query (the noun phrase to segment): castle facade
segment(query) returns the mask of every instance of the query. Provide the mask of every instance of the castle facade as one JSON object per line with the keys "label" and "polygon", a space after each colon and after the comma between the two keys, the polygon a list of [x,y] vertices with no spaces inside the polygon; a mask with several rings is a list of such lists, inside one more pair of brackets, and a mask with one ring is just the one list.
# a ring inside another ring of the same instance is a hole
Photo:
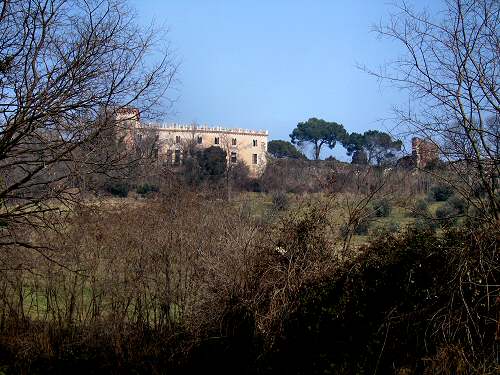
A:
{"label": "castle facade", "polygon": [[249,167],[251,175],[256,176],[260,175],[265,169],[267,158],[268,130],[249,130],[249,129],[201,126],[196,124],[187,125],[173,124],[144,123],[140,121],[139,112],[135,109],[125,109],[118,112],[117,119],[123,121],[126,126],[132,133],[129,142],[134,139],[155,136],[158,147],[158,157],[167,164],[180,165],[187,156],[187,150],[194,148],[207,148],[213,146],[222,148],[226,153],[228,163],[235,164],[242,161]]}

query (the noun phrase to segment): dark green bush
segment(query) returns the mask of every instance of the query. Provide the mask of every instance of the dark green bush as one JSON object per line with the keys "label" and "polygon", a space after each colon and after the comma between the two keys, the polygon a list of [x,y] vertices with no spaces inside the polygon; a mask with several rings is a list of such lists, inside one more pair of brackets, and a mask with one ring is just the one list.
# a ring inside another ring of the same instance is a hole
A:
{"label": "dark green bush", "polygon": [[139,185],[136,190],[137,193],[143,196],[148,194],[151,193],[158,192],[159,190],[160,189],[156,186],[148,183],[144,183],[146,184]]}
{"label": "dark green bush", "polygon": [[439,202],[447,201],[453,194],[454,193],[452,187],[451,187],[447,185],[437,185],[432,187],[429,195],[429,199],[434,201]]}
{"label": "dark green bush", "polygon": [[459,197],[455,195],[453,195],[447,202],[446,204],[454,210],[456,214],[460,215],[465,213],[467,209],[467,204],[464,200]]}
{"label": "dark green bush", "polygon": [[227,155],[226,151],[219,147],[215,146],[211,146],[203,150],[199,150],[196,154],[196,158],[200,167],[203,178],[207,178],[215,181],[219,180],[223,177],[226,170],[227,162],[226,155]]}
{"label": "dark green bush", "polygon": [[357,226],[355,227],[354,232],[357,235],[367,235],[370,227],[370,223],[368,220],[364,220],[364,221],[359,222]]}
{"label": "dark green bush", "polygon": [[380,217],[388,217],[392,211],[392,207],[390,203],[387,199],[384,198],[373,202],[372,207],[375,216]]}
{"label": "dark green bush", "polygon": [[114,196],[121,197],[127,197],[129,192],[130,188],[128,184],[124,182],[110,182],[106,185],[105,189],[107,192]]}
{"label": "dark green bush", "polygon": [[411,212],[411,216],[416,217],[426,217],[430,216],[429,210],[428,208],[428,204],[424,199],[420,199],[418,200],[417,200]]}
{"label": "dark green bush", "polygon": [[356,226],[355,227],[351,227],[347,224],[343,224],[340,228],[340,233],[343,238],[347,237],[351,231],[355,234],[358,235],[368,235],[371,223],[370,220],[364,220],[359,222],[358,222]]}

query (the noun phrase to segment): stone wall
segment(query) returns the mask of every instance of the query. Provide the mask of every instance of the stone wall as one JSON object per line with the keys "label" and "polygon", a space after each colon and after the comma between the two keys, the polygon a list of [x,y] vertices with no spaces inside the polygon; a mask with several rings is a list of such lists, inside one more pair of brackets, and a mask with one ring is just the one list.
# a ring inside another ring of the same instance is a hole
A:
{"label": "stone wall", "polygon": [[168,163],[182,162],[184,151],[191,147],[207,148],[211,146],[215,146],[220,147],[226,151],[229,163],[235,163],[242,161],[248,166],[252,175],[256,176],[261,174],[265,167],[267,159],[266,156],[267,151],[268,135],[267,131],[255,131],[240,129],[217,128],[175,125],[155,126],[148,126],[158,132],[160,147],[160,153]]}

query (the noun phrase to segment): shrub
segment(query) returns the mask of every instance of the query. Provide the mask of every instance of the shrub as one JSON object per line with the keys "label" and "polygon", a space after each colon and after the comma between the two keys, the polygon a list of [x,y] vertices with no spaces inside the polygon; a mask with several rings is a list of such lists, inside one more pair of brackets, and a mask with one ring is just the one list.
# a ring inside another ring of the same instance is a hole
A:
{"label": "shrub", "polygon": [[354,232],[357,235],[367,235],[369,230],[370,224],[370,222],[366,220],[359,222],[357,226],[355,227]]}
{"label": "shrub", "polygon": [[464,200],[459,197],[455,195],[448,200],[446,204],[454,210],[456,214],[463,214],[466,212],[467,208],[467,204]]}
{"label": "shrub", "polygon": [[201,169],[201,172],[204,178],[207,178],[214,181],[218,181],[223,177],[226,170],[227,163],[226,156],[227,153],[221,148],[216,146],[212,146],[202,150],[198,151],[196,154],[196,158]]}
{"label": "shrub", "polygon": [[439,220],[439,224],[442,226],[447,226],[455,224],[457,220],[456,216],[456,212],[454,208],[447,204],[445,204],[437,209],[435,214],[437,219]]}
{"label": "shrub", "polygon": [[[476,255],[480,252],[491,262],[498,258],[495,244],[497,236],[476,230],[477,240],[472,240],[462,231],[448,232],[443,236],[410,230],[400,236],[372,241],[350,265],[332,274],[331,278],[312,285],[305,285],[302,291],[299,308],[286,319],[287,324],[280,347],[274,350],[280,355],[273,369],[278,373],[330,373],[335,374],[368,373],[377,368],[377,373],[438,373],[442,374],[475,373],[496,373],[484,371],[471,371],[476,364],[482,369],[497,369],[494,345],[496,308],[476,302],[487,298],[486,280],[498,280],[498,262],[492,263],[492,268],[484,270],[478,265],[486,263]],[[450,360],[452,356],[440,355],[441,348],[456,345],[461,371]],[[481,284],[470,285],[475,278],[482,280]],[[429,371],[439,365],[440,371]],[[436,359],[430,364],[429,356]],[[489,316],[491,323],[485,323]],[[442,335],[435,335],[438,330]]]}
{"label": "shrub", "polygon": [[137,193],[143,196],[144,196],[150,193],[158,192],[159,190],[159,188],[157,186],[146,183],[145,184],[139,185],[136,190]]}
{"label": "shrub", "polygon": [[435,220],[428,218],[419,218],[415,221],[414,228],[417,232],[434,233],[436,230],[438,226]]}
{"label": "shrub", "polygon": [[249,178],[248,183],[248,187],[247,185],[248,191],[255,192],[262,192],[263,190],[262,185],[260,180],[255,178]]}
{"label": "shrub", "polygon": [[412,210],[411,215],[414,217],[425,217],[430,215],[428,207],[428,203],[424,200],[420,199],[416,201],[415,205]]}
{"label": "shrub", "polygon": [[368,235],[369,230],[370,226],[370,221],[368,220],[363,220],[358,223],[354,228],[354,229],[350,228],[350,226],[346,224],[343,224],[340,228],[340,235],[344,238],[346,238],[349,234],[351,230],[352,230],[355,235]]}
{"label": "shrub", "polygon": [[244,162],[240,161],[229,169],[230,178],[232,182],[233,187],[239,190],[250,190],[250,176],[249,178],[250,172],[249,168]]}
{"label": "shrub", "polygon": [[384,198],[374,202],[372,206],[374,211],[374,215],[378,217],[387,217],[391,214],[392,207],[390,203],[387,199]]}
{"label": "shrub", "polygon": [[453,194],[453,190],[450,186],[444,185],[436,185],[431,188],[430,194],[429,196],[430,200],[435,200],[433,201],[440,202],[447,201]]}
{"label": "shrub", "polygon": [[380,227],[375,228],[373,232],[374,236],[384,236],[394,234],[400,231],[400,224],[394,221],[391,221],[386,224]]}
{"label": "shrub", "polygon": [[124,182],[111,182],[107,184],[105,188],[107,192],[114,196],[121,197],[123,198],[128,196],[128,195],[130,188],[128,184]]}
{"label": "shrub", "polygon": [[282,211],[287,209],[289,204],[289,200],[287,194],[283,192],[276,192],[272,194],[272,201],[273,209],[277,211]]}

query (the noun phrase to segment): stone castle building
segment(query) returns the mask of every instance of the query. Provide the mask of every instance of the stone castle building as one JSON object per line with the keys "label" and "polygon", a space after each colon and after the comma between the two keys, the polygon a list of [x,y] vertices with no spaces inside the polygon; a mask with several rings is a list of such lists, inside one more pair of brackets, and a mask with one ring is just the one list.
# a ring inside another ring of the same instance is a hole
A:
{"label": "stone castle building", "polygon": [[220,147],[226,152],[228,163],[235,164],[242,161],[249,167],[251,175],[256,176],[262,173],[266,166],[267,158],[268,130],[252,130],[237,128],[233,128],[200,126],[195,124],[188,125],[145,123],[140,121],[139,111],[135,109],[122,109],[117,115],[117,119],[124,124],[123,128],[129,131],[125,141],[129,143],[144,137],[154,137],[158,145],[158,157],[168,164],[175,165],[180,165],[187,156],[187,150],[191,148],[206,148],[213,146]]}

